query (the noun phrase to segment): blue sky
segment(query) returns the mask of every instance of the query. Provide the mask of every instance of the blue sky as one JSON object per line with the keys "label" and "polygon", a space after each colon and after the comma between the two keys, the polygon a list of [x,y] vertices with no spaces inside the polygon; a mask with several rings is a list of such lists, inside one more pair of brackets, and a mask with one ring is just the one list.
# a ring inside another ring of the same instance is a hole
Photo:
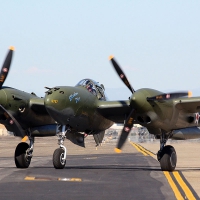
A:
{"label": "blue sky", "polygon": [[199,77],[200,67],[200,1],[188,1],[184,0],[170,1],[144,1],[140,0],[114,1],[97,1],[78,0],[72,1],[64,0],[50,1],[52,0],[34,1],[11,1],[1,1],[0,12],[0,47],[1,63],[3,63],[8,47],[12,45],[16,48],[11,70],[4,85],[13,87],[28,92],[34,92],[40,96],[44,96],[45,86],[50,87],[64,85],[68,85],[72,86],[84,78],[91,78],[99,82],[104,84],[110,99],[127,99],[130,93],[117,76],[112,67],[108,59],[109,55],[114,55],[116,59],[123,69],[132,85],[135,90],[146,87],[156,89],[165,92],[170,91],[191,90],[195,96],[200,94]]}

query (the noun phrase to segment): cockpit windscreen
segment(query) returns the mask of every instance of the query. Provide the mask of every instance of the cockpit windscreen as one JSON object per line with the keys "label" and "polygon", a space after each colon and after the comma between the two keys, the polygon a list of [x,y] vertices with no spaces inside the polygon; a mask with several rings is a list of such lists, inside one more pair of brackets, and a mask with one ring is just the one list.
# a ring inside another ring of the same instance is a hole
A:
{"label": "cockpit windscreen", "polygon": [[96,96],[98,96],[96,97],[100,100],[106,100],[105,89],[103,85],[104,84],[98,84],[100,83],[93,81],[95,80],[89,79],[84,79],[80,81],[76,86],[80,86],[84,87],[91,93]]}

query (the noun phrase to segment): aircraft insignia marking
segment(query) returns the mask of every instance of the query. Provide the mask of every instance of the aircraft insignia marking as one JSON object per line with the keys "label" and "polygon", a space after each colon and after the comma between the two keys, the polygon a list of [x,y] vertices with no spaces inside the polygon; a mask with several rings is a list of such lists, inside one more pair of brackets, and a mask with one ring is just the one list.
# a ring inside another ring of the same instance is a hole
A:
{"label": "aircraft insignia marking", "polygon": [[75,100],[77,104],[80,100],[80,97],[76,97]]}
{"label": "aircraft insignia marking", "polygon": [[199,113],[195,113],[195,123],[197,123],[198,125],[199,120],[199,116],[200,118]]}
{"label": "aircraft insignia marking", "polygon": [[75,97],[75,101],[77,104],[80,100],[80,97],[76,97],[76,96],[79,94],[74,92],[74,94],[72,94],[69,96],[69,100],[72,101],[75,96],[76,98]]}
{"label": "aircraft insignia marking", "polygon": [[71,102],[73,98],[79,94],[74,92],[74,94],[71,94],[69,97],[69,99]]}
{"label": "aircraft insignia marking", "polygon": [[58,100],[51,100],[52,103],[58,103]]}
{"label": "aircraft insignia marking", "polygon": [[6,73],[8,72],[8,69],[7,68],[3,68],[3,70],[2,71]]}
{"label": "aircraft insignia marking", "polygon": [[123,78],[124,78],[124,74],[121,74],[120,77]]}
{"label": "aircraft insignia marking", "polygon": [[125,127],[124,129],[127,133],[128,131],[129,133],[130,129],[129,127]]}

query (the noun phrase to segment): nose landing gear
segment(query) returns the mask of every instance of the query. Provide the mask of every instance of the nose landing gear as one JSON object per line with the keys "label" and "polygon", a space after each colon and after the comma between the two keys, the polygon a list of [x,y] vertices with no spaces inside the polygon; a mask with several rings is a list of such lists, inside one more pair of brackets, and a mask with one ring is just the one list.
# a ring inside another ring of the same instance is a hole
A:
{"label": "nose landing gear", "polygon": [[64,143],[64,141],[66,137],[66,133],[71,131],[71,130],[68,126],[64,125],[58,125],[57,128],[58,144],[59,146],[60,144],[60,148],[58,148],[54,151],[53,158],[53,162],[54,168],[59,169],[63,169],[65,166],[66,162],[66,158],[67,150],[65,146],[63,145]]}

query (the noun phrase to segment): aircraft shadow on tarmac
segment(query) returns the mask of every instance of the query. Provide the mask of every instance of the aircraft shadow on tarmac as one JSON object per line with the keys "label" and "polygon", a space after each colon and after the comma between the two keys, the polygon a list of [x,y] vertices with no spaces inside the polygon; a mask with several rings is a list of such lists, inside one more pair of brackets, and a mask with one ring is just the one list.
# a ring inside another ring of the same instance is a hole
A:
{"label": "aircraft shadow on tarmac", "polygon": [[[118,170],[139,171],[162,171],[159,166],[159,162],[156,161],[156,160],[152,162],[151,166],[148,166],[148,162],[146,161],[145,161],[145,157],[141,157],[144,159],[139,162],[138,164],[138,160],[140,156],[136,156],[137,160],[133,158],[133,154],[129,153],[124,153],[119,155],[117,154],[105,154],[73,155],[69,155],[67,161],[66,165],[64,169],[69,170],[78,170],[85,169],[94,170],[98,169],[105,170]],[[31,165],[29,169],[23,169],[22,171],[26,170],[39,169],[54,169],[52,164],[51,163],[51,156],[45,156],[44,157],[47,162],[45,165],[39,163],[41,159],[43,156],[34,156],[32,159],[36,161],[32,167]],[[199,171],[200,169],[199,167],[182,167],[180,165],[178,170],[185,171]],[[0,157],[0,162],[4,160],[12,162],[12,159],[9,157]],[[11,169],[16,169],[15,166],[0,166],[0,169],[10,168]],[[143,166],[143,162],[145,162],[145,163]],[[40,158],[39,160],[37,159]]]}
{"label": "aircraft shadow on tarmac", "polygon": [[109,169],[116,170],[123,170],[134,171],[132,170],[137,171],[161,171],[161,169],[156,168],[158,167],[153,168],[155,167],[151,168],[153,167],[139,166],[136,167],[132,166],[126,167],[122,165],[118,166],[120,165],[116,166],[116,165],[98,166],[95,166],[90,165],[86,166],[70,166],[63,168],[66,169],[91,169],[89,170],[96,169],[94,170],[98,169],[102,169],[109,170],[107,169],[111,170]]}
{"label": "aircraft shadow on tarmac", "polygon": [[[131,167],[124,167],[123,165],[119,166],[115,166],[114,164],[114,166],[110,165],[104,166],[97,166],[99,165],[95,166],[89,165],[85,166],[86,165],[82,166],[68,166],[63,169],[67,169],[65,170],[79,169],[77,170],[84,169],[82,170],[86,169],[93,170],[91,169],[96,170],[96,169],[109,170],[123,170],[134,171],[132,170],[137,171],[161,171],[161,169],[157,169],[159,168],[155,167],[156,168],[152,167],[141,166],[133,167],[135,166]],[[31,167],[30,165],[30,168],[24,169],[20,171],[27,171],[33,169],[54,169],[53,167],[49,166],[37,166]],[[0,167],[0,169],[6,169],[4,168],[11,169],[15,169],[16,171],[16,167],[12,167],[14,166],[10,167]],[[192,170],[191,168],[190,170]]]}
{"label": "aircraft shadow on tarmac", "polygon": [[[69,170],[76,169],[92,169],[90,170],[102,169],[109,170],[107,169],[118,170],[126,170],[131,171],[129,170],[140,171],[162,171],[162,170],[157,168],[157,166],[149,167],[144,166],[140,166],[134,167],[135,166],[127,167],[122,166],[124,165],[118,166],[114,166],[110,165],[104,166],[98,166],[86,165],[88,166],[83,165],[85,166],[67,166],[63,169]],[[49,166],[35,166],[31,167],[31,165],[29,169],[23,169],[23,171],[34,169],[54,169],[53,167]],[[181,168],[181,170],[175,170],[178,171],[186,172],[193,171],[200,171],[200,168]],[[6,169],[4,168],[11,169],[16,169],[16,167],[12,166],[10,167],[0,167],[0,169]]]}

